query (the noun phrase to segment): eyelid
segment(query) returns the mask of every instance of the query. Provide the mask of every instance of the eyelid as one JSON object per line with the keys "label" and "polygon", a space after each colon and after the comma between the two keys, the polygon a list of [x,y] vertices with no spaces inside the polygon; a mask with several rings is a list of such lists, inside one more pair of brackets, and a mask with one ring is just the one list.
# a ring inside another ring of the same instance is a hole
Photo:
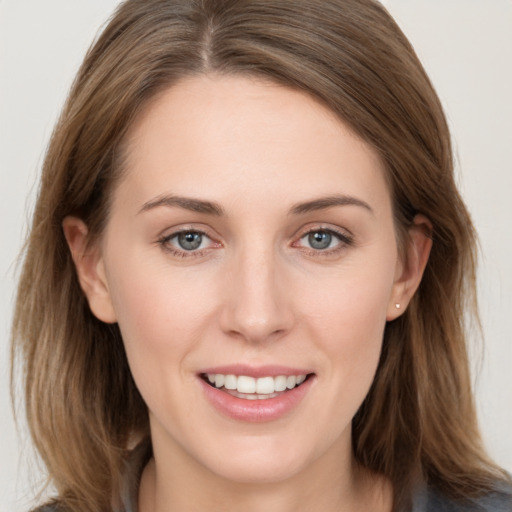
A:
{"label": "eyelid", "polygon": [[352,232],[349,229],[342,227],[322,222],[316,223],[309,223],[297,230],[293,238],[298,240],[308,234],[321,231],[331,233],[343,239],[349,240],[353,240],[354,236]]}
{"label": "eyelid", "polygon": [[[201,227],[185,226],[167,229],[156,239],[156,244],[162,247],[162,249],[172,255],[184,258],[191,257],[198,257],[203,256],[212,249],[222,247],[222,245],[213,234],[209,232],[210,230]],[[171,243],[171,241],[183,233],[197,233],[209,239],[211,242],[208,247],[200,249],[187,251],[178,247]]]}
{"label": "eyelid", "polygon": [[[212,234],[210,229],[202,227],[197,227],[190,225],[185,225],[178,227],[168,228],[156,239],[156,244],[161,246],[163,250],[171,254],[182,258],[195,257],[200,257],[214,249],[223,247],[223,243],[219,241],[219,237]],[[301,250],[311,256],[322,256],[326,257],[335,255],[339,252],[354,244],[354,238],[352,233],[348,229],[330,225],[320,224],[309,224],[296,232],[290,245]],[[169,242],[181,234],[189,232],[197,233],[209,239],[210,243],[208,247],[189,251],[182,249]],[[340,241],[335,247],[323,249],[316,249],[299,244],[305,236],[316,232],[324,232],[332,235]]]}
{"label": "eyelid", "polygon": [[[294,238],[294,241],[291,245],[302,250],[312,256],[326,256],[335,255],[350,246],[354,245],[354,235],[348,230],[343,228],[332,226],[327,226],[324,224],[319,224],[315,225],[309,225],[300,229]],[[324,249],[316,249],[303,246],[298,244],[302,239],[308,235],[316,232],[323,232],[331,234],[339,240],[339,242],[335,247]]]}

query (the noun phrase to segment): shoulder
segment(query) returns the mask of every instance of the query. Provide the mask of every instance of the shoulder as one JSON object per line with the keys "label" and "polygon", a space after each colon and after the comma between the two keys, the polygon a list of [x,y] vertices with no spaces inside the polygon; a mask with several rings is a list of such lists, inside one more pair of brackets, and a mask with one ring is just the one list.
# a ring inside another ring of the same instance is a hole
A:
{"label": "shoulder", "polygon": [[425,491],[417,498],[413,512],[512,512],[512,487],[505,484],[500,484],[496,486],[495,490],[481,497],[463,502],[454,501],[439,493],[431,489]]}
{"label": "shoulder", "polygon": [[[149,438],[143,440],[133,449],[129,452],[125,463],[121,494],[119,507],[116,507],[113,512],[137,512],[137,507],[138,489],[143,469],[153,454]],[[59,502],[58,498],[54,498],[53,500],[35,509],[33,509],[29,512],[72,512],[70,508]]]}

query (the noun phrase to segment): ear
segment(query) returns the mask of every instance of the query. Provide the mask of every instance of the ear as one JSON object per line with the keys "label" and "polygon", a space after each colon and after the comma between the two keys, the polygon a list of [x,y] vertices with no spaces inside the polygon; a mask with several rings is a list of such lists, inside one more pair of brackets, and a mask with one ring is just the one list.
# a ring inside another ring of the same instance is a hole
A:
{"label": "ear", "polygon": [[398,259],[395,274],[395,279],[386,317],[388,321],[394,320],[404,312],[417,289],[421,281],[430,253],[432,245],[432,223],[424,216],[418,213],[413,220],[412,224],[408,230],[405,250],[403,255]]}
{"label": "ear", "polygon": [[110,293],[105,273],[104,264],[99,244],[88,246],[88,229],[85,223],[80,219],[76,217],[68,216],[63,220],[62,227],[68,245],[76,268],[80,285],[87,298],[91,310],[96,317],[100,320],[107,323],[115,323],[117,320],[111,299]]}

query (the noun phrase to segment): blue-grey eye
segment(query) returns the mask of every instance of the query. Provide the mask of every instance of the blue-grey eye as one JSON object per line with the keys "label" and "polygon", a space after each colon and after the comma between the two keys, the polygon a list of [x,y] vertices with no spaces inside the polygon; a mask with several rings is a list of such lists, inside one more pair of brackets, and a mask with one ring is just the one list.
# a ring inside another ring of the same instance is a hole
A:
{"label": "blue-grey eye", "polygon": [[187,251],[191,251],[196,250],[201,246],[203,239],[202,233],[187,231],[189,232],[182,232],[177,235],[177,240],[178,244],[183,250]]}
{"label": "blue-grey eye", "polygon": [[326,231],[316,231],[308,234],[308,242],[311,248],[318,250],[323,250],[329,248],[331,245],[333,237],[332,234]]}

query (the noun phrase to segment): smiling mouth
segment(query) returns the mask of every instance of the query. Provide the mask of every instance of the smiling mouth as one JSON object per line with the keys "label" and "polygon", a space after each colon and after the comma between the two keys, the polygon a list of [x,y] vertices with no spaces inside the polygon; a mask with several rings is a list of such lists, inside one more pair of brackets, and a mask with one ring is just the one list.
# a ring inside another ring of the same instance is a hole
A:
{"label": "smiling mouth", "polygon": [[273,377],[271,376],[256,378],[243,375],[238,376],[230,374],[217,374],[209,373],[201,375],[202,379],[211,386],[219,390],[227,393],[235,397],[247,400],[264,400],[278,397],[302,385],[312,374],[303,374],[286,376],[282,375]]}

